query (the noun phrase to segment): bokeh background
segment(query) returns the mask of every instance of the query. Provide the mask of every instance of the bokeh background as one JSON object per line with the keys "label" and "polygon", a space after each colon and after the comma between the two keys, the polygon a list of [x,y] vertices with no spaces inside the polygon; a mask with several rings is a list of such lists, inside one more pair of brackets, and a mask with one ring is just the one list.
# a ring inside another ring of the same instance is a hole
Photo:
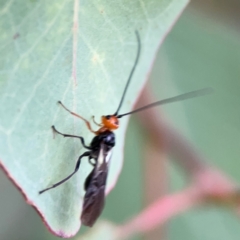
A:
{"label": "bokeh background", "polygon": [[[239,158],[240,154],[240,55],[240,34],[239,30],[240,14],[240,2],[236,0],[196,0],[191,2],[165,40],[158,54],[154,68],[149,81],[156,99],[160,99],[204,87],[212,87],[215,91],[213,95],[202,98],[174,104],[162,107],[159,111],[190,141],[191,141],[201,154],[205,156],[209,164],[215,165],[237,182],[240,182]],[[144,206],[147,192],[145,188],[147,179],[145,169],[147,158],[143,158],[143,150],[149,144],[145,132],[139,122],[138,117],[134,115],[131,119],[126,137],[124,166],[117,185],[107,198],[107,203],[102,217],[117,223],[121,223],[138,213]],[[159,239],[183,240],[227,240],[237,240],[240,236],[240,220],[231,210],[213,206],[193,210],[176,217],[163,228],[159,234]],[[48,232],[37,213],[28,205],[24,201],[23,197],[0,170],[0,240],[13,240],[17,239],[34,240],[46,240],[57,239]],[[169,186],[169,191],[175,191],[184,187],[187,183],[184,172],[169,159],[167,166],[162,164],[164,175],[165,186]],[[85,230],[81,229],[78,236]],[[150,240],[150,235],[145,237]],[[156,191],[161,190],[156,187]]]}

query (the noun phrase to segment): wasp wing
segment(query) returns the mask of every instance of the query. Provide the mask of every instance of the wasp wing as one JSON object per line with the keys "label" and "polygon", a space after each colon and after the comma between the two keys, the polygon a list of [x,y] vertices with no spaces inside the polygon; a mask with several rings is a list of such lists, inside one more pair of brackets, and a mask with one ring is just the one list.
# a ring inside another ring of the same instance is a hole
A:
{"label": "wasp wing", "polygon": [[111,153],[110,151],[106,151],[106,146],[102,142],[101,146],[96,163],[92,171],[87,178],[85,182],[85,188],[86,192],[84,197],[82,214],[81,215],[81,220],[84,225],[87,226],[92,227],[95,222],[100,215],[104,207],[105,199],[105,188],[107,179],[108,171],[108,165],[111,157]]}

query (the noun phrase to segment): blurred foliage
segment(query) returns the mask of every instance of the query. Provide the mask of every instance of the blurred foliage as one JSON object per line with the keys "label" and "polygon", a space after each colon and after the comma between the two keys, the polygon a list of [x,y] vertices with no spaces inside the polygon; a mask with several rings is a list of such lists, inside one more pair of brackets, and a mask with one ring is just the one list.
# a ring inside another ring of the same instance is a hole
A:
{"label": "blurred foliage", "polygon": [[[208,160],[209,164],[215,165],[231,176],[238,182],[240,182],[239,166],[238,161],[240,154],[239,113],[238,109],[240,82],[240,70],[239,66],[240,60],[240,35],[235,29],[236,24],[232,27],[224,22],[224,16],[222,21],[216,21],[216,18],[212,19],[212,11],[208,15],[200,13],[190,7],[183,14],[166,39],[160,51],[152,74],[151,81],[156,98],[163,98],[204,87],[212,87],[216,90],[213,95],[167,106],[160,108],[172,124],[187,137]],[[116,187],[109,195],[103,217],[118,222],[122,222],[140,211],[144,192],[142,175],[141,159],[145,136],[135,117],[131,121],[128,129],[125,146],[125,158],[124,167]],[[188,240],[216,240],[238,240],[240,235],[240,221],[231,211],[214,207],[208,207],[191,211],[171,221],[169,225],[169,236],[171,240],[183,239]],[[5,177],[4,174],[0,173],[0,187],[1,191],[0,206],[0,232],[1,240],[30,239],[58,239],[48,233],[35,211],[26,204],[20,194]],[[181,170],[172,164],[170,168],[172,187],[175,190],[183,186],[185,180]],[[204,7],[200,8],[196,1],[192,4],[204,12]],[[226,16],[234,19],[236,15],[230,14]],[[229,4],[236,1],[220,1]],[[240,10],[235,9],[238,15]]]}
{"label": "blurred foliage", "polygon": [[[239,149],[240,131],[240,113],[238,110],[240,99],[239,91],[240,87],[240,70],[239,66],[240,60],[240,35],[235,28],[221,22],[217,23],[208,18],[204,18],[193,11],[189,11],[185,13],[169,35],[160,53],[156,66],[161,66],[153,72],[154,86],[159,86],[161,96],[171,93],[187,91],[200,88],[204,86],[211,87],[215,90],[214,94],[203,99],[198,99],[186,102],[181,109],[178,105],[165,107],[169,118],[179,130],[193,143],[203,156],[208,160],[208,164],[217,166],[239,183],[240,179],[238,164],[239,166],[240,147]],[[230,210],[213,207],[208,207],[192,211],[172,221],[170,225],[170,239],[174,240],[179,238],[187,240],[194,239],[214,240],[239,239],[240,233],[240,222],[236,215]],[[172,169],[173,188],[177,188],[180,184],[181,180],[178,170]],[[162,81],[156,80],[158,75]],[[160,89],[162,84],[164,88]]]}

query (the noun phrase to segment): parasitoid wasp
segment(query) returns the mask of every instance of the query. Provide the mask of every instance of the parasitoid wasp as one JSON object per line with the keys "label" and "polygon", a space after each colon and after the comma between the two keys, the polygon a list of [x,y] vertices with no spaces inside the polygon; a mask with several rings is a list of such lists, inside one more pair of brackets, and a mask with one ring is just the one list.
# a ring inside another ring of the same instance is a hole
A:
{"label": "parasitoid wasp", "polygon": [[104,207],[105,197],[105,188],[107,180],[109,163],[111,158],[111,151],[115,144],[115,135],[113,131],[119,128],[119,120],[121,117],[142,111],[152,107],[169,103],[180,101],[207,94],[213,91],[209,88],[201,89],[176,96],[155,102],[134,110],[123,114],[119,114],[125,95],[139,59],[140,55],[141,45],[139,34],[136,30],[136,36],[138,45],[136,58],[123,92],[119,105],[115,113],[111,115],[102,116],[101,120],[101,124],[97,124],[93,117],[93,122],[99,126],[99,130],[95,131],[92,128],[90,122],[81,116],[71,111],[67,108],[59,101],[58,103],[68,112],[84,121],[90,131],[96,135],[92,140],[89,147],[86,145],[83,137],[74,135],[64,134],[60,132],[53,125],[52,127],[53,131],[65,137],[76,138],[80,139],[83,147],[87,149],[78,159],[74,171],[68,176],[50,187],[40,191],[39,194],[56,187],[67,181],[69,179],[77,172],[80,166],[81,160],[84,157],[88,157],[89,163],[94,167],[85,180],[84,186],[85,192],[81,217],[81,220],[84,225],[91,227],[99,217]]}

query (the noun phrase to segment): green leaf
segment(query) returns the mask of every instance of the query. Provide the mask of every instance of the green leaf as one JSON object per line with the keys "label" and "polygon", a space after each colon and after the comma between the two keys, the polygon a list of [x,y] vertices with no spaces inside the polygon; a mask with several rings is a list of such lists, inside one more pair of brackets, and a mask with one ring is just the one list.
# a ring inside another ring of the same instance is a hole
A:
{"label": "green leaf", "polygon": [[[84,122],[74,117],[56,104],[59,99],[68,107],[89,120],[93,114],[99,122],[101,115],[114,113],[119,103],[123,90],[136,56],[137,44],[134,31],[138,30],[140,34],[142,45],[141,57],[126,96],[121,112],[125,112],[131,109],[145,82],[151,69],[158,48],[164,37],[186,4],[187,0],[103,1],[57,1],[36,1],[32,0],[6,1],[1,0],[0,21],[1,34],[0,39],[0,142],[0,163],[8,175],[21,190],[29,204],[33,205],[43,219],[50,231],[59,236],[66,237],[71,237],[79,230],[82,201],[84,194],[83,183],[91,168],[88,161],[82,160],[79,172],[66,183],[39,196],[39,191],[61,180],[73,171],[77,159],[84,151],[79,141],[75,139],[66,139],[58,134],[54,139],[51,128],[53,124],[60,132],[83,136],[88,144],[94,136],[86,127]],[[128,117],[121,119],[121,128],[116,132],[117,138],[117,144],[114,150],[109,173],[107,188],[108,193],[114,186],[121,170],[122,162],[124,138]]]}

